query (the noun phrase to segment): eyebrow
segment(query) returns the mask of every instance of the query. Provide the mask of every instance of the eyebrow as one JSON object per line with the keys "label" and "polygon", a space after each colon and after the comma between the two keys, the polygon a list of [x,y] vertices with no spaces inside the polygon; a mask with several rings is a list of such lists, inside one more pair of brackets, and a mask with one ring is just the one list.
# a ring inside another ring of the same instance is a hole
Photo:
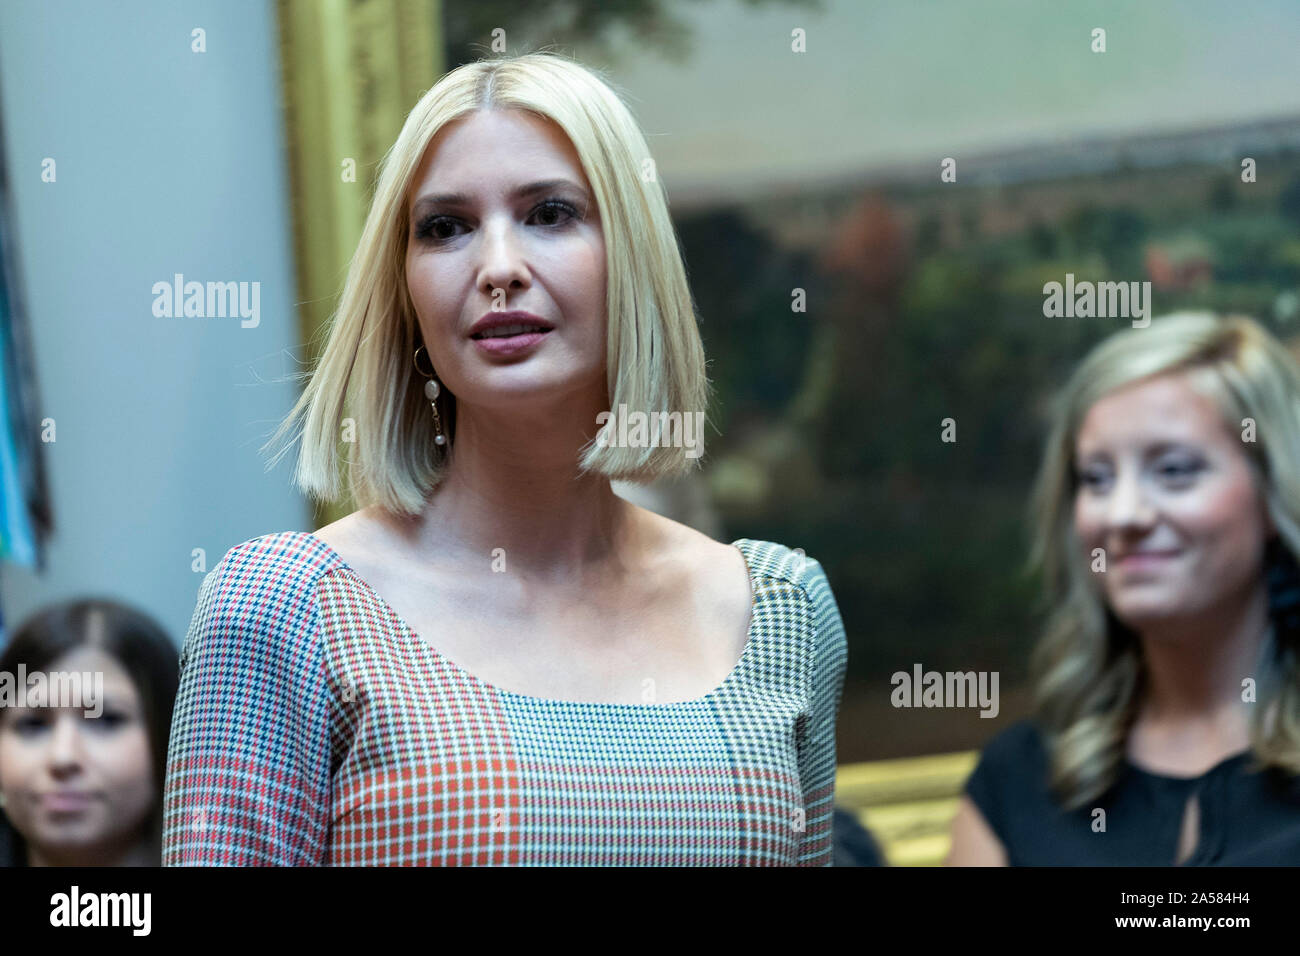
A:
{"label": "eyebrow", "polygon": [[[1143,448],[1143,457],[1149,459],[1173,452],[1183,452],[1191,454],[1201,454],[1201,448],[1190,441],[1163,439]],[[1102,449],[1094,449],[1086,454],[1073,456],[1076,465],[1099,458],[1111,458],[1109,450]]]}
{"label": "eyebrow", "polygon": [[[538,181],[516,187],[510,194],[512,199],[526,198],[541,193],[562,188],[572,189],[589,198],[587,190],[569,179],[558,178]],[[473,203],[473,197],[465,192],[452,193],[427,194],[418,198],[412,206],[413,213],[422,207],[432,205],[464,206]]]}

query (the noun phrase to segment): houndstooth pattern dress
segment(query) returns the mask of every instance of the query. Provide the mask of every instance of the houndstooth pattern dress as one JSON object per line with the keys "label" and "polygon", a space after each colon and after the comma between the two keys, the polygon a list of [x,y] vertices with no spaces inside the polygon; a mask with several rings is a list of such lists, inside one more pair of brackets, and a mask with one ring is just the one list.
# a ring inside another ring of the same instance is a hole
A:
{"label": "houndstooth pattern dress", "polygon": [[544,699],[497,689],[438,654],[324,541],[303,531],[258,537],[232,548],[203,581],[183,650],[165,780],[163,865],[830,865],[835,768],[835,726],[848,652],[839,612],[820,564],[777,543],[739,539],[755,596],[748,641],[733,672],[702,699],[664,704],[610,704]]}

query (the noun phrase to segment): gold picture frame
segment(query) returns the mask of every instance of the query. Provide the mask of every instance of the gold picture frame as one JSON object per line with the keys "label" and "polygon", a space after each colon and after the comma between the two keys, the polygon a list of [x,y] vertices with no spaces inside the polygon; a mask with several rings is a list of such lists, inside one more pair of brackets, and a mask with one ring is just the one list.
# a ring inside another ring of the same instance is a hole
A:
{"label": "gold picture frame", "polygon": [[[378,164],[396,138],[410,109],[444,72],[441,0],[278,0],[276,6],[293,230],[299,327],[307,362],[314,364],[334,310],[371,201]],[[353,511],[351,501],[317,507],[317,527]]]}

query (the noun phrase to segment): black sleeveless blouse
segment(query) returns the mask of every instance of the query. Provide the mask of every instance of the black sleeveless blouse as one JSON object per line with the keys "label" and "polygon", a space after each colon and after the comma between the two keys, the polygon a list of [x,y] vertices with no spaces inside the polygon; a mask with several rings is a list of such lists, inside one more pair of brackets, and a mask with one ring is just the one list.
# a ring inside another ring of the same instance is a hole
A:
{"label": "black sleeveless blouse", "polygon": [[[1007,851],[1009,865],[1142,866],[1173,865],[1188,801],[1193,793],[1198,794],[1200,829],[1194,851],[1182,865],[1300,865],[1300,778],[1272,769],[1252,772],[1250,751],[1232,755],[1197,777],[1175,777],[1152,773],[1126,760],[1117,783],[1094,804],[1069,813],[1061,808],[1048,787],[1048,757],[1042,736],[1031,720],[1015,723],[987,744],[965,789]],[[1105,832],[1094,832],[1095,809],[1104,809]]]}

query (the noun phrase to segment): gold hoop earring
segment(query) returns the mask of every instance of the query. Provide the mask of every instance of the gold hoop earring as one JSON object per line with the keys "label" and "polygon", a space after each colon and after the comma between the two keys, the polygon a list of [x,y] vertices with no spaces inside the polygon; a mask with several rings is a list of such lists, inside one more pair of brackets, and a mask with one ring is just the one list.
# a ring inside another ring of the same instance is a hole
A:
{"label": "gold hoop earring", "polygon": [[424,389],[426,398],[430,401],[434,419],[436,432],[434,440],[436,445],[445,447],[447,440],[442,429],[440,415],[436,403],[441,391],[440,384],[437,379],[430,360],[430,372],[426,373],[419,367],[418,358],[421,351],[427,351],[422,344],[416,351],[413,357],[413,362],[417,371],[429,380],[425,382]]}

